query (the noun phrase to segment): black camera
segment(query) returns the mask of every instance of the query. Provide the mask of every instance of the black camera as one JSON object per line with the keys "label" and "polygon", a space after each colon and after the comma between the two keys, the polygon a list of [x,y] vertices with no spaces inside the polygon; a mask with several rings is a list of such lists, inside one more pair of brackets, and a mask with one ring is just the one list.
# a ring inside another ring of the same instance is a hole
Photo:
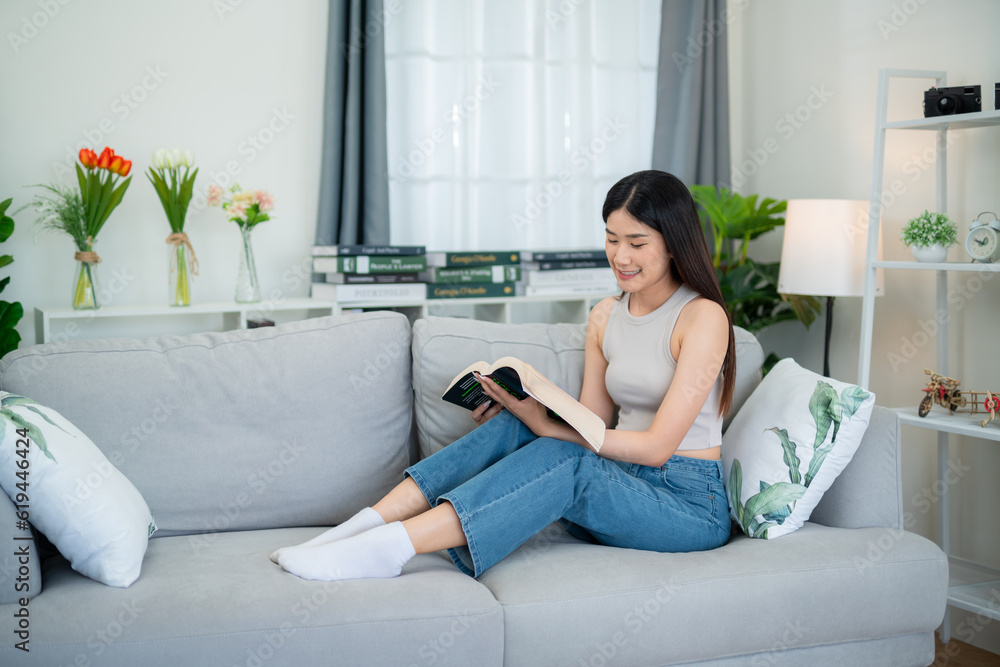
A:
{"label": "black camera", "polygon": [[981,112],[981,88],[978,84],[974,86],[961,86],[942,88],[932,88],[924,92],[924,117],[932,117],[977,112]]}

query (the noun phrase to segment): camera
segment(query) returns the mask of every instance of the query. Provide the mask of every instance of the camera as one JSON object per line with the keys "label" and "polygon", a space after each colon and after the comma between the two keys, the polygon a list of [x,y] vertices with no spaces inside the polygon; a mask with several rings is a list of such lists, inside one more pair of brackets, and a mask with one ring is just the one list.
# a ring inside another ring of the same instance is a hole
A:
{"label": "camera", "polygon": [[978,84],[974,86],[961,86],[941,88],[932,88],[924,92],[924,117],[932,117],[977,112],[981,112],[981,88]]}

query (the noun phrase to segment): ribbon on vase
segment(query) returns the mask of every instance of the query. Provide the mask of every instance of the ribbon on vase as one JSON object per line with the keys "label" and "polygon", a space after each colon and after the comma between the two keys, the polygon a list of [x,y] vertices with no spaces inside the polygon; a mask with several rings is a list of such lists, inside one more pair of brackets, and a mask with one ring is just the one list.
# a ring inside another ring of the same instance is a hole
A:
{"label": "ribbon on vase", "polygon": [[[74,260],[92,264],[100,263],[102,261],[96,252],[92,251],[76,251],[74,255]],[[93,242],[92,236],[88,236],[86,240],[86,245],[91,246]]]}
{"label": "ribbon on vase", "polygon": [[[182,232],[176,232],[169,235],[166,239],[166,243],[175,247],[182,245],[187,247],[189,254],[188,260],[190,273],[196,277],[198,273],[199,264],[193,247],[187,235]],[[170,272],[173,273],[176,269],[176,253],[171,253],[171,261]]]}

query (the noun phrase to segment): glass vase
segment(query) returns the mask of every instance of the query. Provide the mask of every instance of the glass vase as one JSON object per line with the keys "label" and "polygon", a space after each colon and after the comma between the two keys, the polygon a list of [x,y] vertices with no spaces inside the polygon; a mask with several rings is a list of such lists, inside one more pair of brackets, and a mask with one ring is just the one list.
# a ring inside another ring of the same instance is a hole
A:
{"label": "glass vase", "polygon": [[97,262],[80,259],[81,253],[93,254],[93,244],[87,244],[84,251],[78,252],[76,256],[76,269],[74,273],[74,280],[72,302],[74,310],[94,310],[99,308],[98,293]]}
{"label": "glass vase", "polygon": [[252,227],[244,226],[240,228],[242,240],[236,286],[235,299],[236,303],[255,303],[260,301],[260,293],[251,240],[251,233]]}
{"label": "glass vase", "polygon": [[192,277],[189,269],[188,258],[188,248],[183,244],[179,243],[169,249],[168,261],[170,268],[168,297],[170,306],[188,306],[191,302],[191,285]]}

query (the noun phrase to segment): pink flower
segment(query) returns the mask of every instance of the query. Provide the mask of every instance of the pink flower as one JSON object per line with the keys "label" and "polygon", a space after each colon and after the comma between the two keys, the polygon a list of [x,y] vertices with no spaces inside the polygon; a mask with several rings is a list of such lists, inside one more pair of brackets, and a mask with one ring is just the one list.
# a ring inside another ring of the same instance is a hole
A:
{"label": "pink flower", "polygon": [[222,202],[223,191],[222,188],[215,184],[208,185],[206,196],[206,203],[210,206],[219,206]]}
{"label": "pink flower", "polygon": [[233,204],[228,207],[228,212],[230,216],[230,219],[238,219],[245,222],[246,220],[246,211],[245,207],[241,204]]}
{"label": "pink flower", "polygon": [[269,192],[261,190],[256,190],[254,194],[255,200],[261,212],[267,212],[273,210],[274,204],[274,198]]}

